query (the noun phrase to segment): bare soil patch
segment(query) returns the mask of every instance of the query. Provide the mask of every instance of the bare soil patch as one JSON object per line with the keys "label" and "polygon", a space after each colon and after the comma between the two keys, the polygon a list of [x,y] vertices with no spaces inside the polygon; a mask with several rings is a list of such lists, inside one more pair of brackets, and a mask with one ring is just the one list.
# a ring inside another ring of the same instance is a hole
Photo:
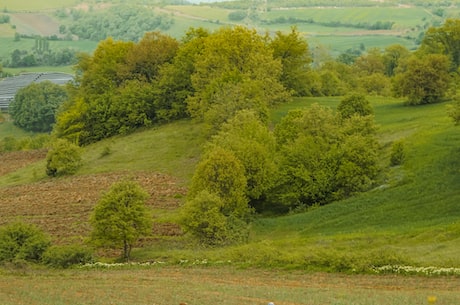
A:
{"label": "bare soil patch", "polygon": [[[186,191],[174,178],[163,174],[143,172],[136,173],[115,173],[70,177],[58,179],[52,179],[32,184],[0,188],[0,225],[19,220],[35,224],[51,235],[56,243],[63,244],[81,241],[87,236],[90,230],[88,219],[92,209],[99,199],[103,192],[107,191],[112,184],[122,179],[129,178],[139,182],[142,186],[151,196],[147,203],[152,209],[170,210],[175,209],[180,205],[180,198],[185,195]],[[181,234],[180,230],[176,225],[169,223],[156,223],[152,229],[155,235],[172,235]]]}
{"label": "bare soil patch", "polygon": [[21,168],[38,161],[43,159],[46,157],[47,151],[45,150],[34,150],[30,151],[18,151],[12,152],[0,153],[1,166],[0,167],[0,176],[13,172]]}

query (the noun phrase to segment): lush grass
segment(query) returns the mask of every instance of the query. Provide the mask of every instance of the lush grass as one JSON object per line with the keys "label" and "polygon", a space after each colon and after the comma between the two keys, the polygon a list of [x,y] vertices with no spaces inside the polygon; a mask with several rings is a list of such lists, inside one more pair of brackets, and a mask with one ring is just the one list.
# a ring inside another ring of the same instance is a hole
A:
{"label": "lush grass", "polygon": [[0,124],[0,139],[7,137],[22,138],[27,137],[32,135],[32,133],[27,132],[13,124],[7,113],[2,113],[3,118],[4,117],[5,121],[1,123]]}
{"label": "lush grass", "polygon": [[204,142],[204,139],[201,134],[201,126],[186,120],[157,127],[141,132],[137,132],[127,136],[116,137],[102,141],[86,147],[84,157],[84,166],[77,174],[83,174],[116,171],[140,171],[145,170],[166,173],[187,181],[193,173],[194,167],[201,154],[201,147]]}

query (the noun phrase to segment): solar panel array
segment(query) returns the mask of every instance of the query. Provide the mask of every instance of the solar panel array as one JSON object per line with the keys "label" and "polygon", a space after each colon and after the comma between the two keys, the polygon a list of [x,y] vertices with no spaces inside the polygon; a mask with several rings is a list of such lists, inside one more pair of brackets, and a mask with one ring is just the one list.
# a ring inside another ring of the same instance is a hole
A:
{"label": "solar panel array", "polygon": [[36,83],[42,82],[47,80],[59,85],[63,85],[72,80],[73,76],[69,74],[65,73],[55,72],[48,72],[44,73],[27,73],[21,74],[17,76],[11,77],[6,78],[0,81],[0,111],[8,111],[9,104],[10,104],[19,89],[23,88],[35,82]]}

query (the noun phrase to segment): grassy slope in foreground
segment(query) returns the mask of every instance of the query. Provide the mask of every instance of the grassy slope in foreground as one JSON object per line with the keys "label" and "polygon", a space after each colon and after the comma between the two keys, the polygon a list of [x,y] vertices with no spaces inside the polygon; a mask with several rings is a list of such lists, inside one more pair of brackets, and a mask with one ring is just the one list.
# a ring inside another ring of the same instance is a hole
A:
{"label": "grassy slope in foreground", "polygon": [[[388,154],[393,140],[404,139],[407,150],[406,162],[403,166],[391,168],[379,186],[371,191],[343,201],[337,202],[300,214],[274,218],[260,218],[254,223],[249,244],[219,249],[197,249],[166,240],[162,243],[134,251],[135,258],[149,260],[161,257],[173,262],[179,259],[240,262],[251,266],[306,268],[315,265],[328,270],[348,270],[365,268],[372,265],[399,264],[449,266],[460,267],[458,252],[460,248],[460,194],[458,190],[460,185],[459,161],[460,135],[459,130],[447,117],[445,104],[411,107],[403,106],[401,100],[370,98],[376,113],[376,120],[379,125],[379,136],[383,147],[382,164],[388,164]],[[84,156],[85,164],[78,175],[116,171],[136,171],[143,170],[168,173],[186,182],[190,179],[204,140],[199,137],[199,126],[187,121],[181,121],[125,136],[116,137],[88,146]],[[0,185],[24,184],[44,177],[37,177],[37,173],[44,175],[43,162],[0,178]],[[273,120],[277,121],[288,109],[308,106],[314,101],[334,108],[341,98],[307,98],[281,107],[273,112]],[[110,154],[101,157],[108,150]]]}
{"label": "grassy slope in foreground", "polygon": [[[255,226],[255,239],[265,243],[269,242],[275,248],[286,253],[304,255],[311,252],[340,251],[340,253],[326,255],[337,255],[347,259],[365,259],[366,252],[377,256],[373,259],[391,260],[391,255],[413,264],[448,266],[460,266],[458,254],[460,247],[460,154],[460,130],[447,117],[445,104],[440,104],[416,107],[404,107],[400,101],[387,101],[372,98],[376,114],[376,120],[380,127],[380,141],[388,151],[392,140],[404,140],[407,148],[406,162],[403,166],[391,168],[381,186],[369,192],[301,214],[269,219],[260,219]],[[337,102],[333,99],[323,99],[322,103],[332,106]],[[388,157],[383,153],[382,162],[388,164]]]}

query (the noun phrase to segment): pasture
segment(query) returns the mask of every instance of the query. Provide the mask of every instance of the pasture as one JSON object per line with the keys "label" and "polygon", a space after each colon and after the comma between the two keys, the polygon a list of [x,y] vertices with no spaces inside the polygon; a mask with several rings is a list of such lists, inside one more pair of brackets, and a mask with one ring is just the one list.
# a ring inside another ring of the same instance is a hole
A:
{"label": "pasture", "polygon": [[62,8],[71,7],[76,5],[81,1],[71,0],[39,0],[35,1],[21,0],[3,0],[1,4],[1,9],[10,12],[32,12],[46,10]]}
{"label": "pasture", "polygon": [[144,305],[178,305],[182,303],[193,305],[221,304],[226,305],[266,305],[269,301],[276,304],[303,305],[321,305],[325,304],[344,305],[370,305],[374,304],[397,305],[419,305],[428,304],[428,297],[436,297],[438,305],[450,305],[460,303],[459,289],[460,278],[438,278],[356,275],[344,275],[321,273],[310,273],[252,269],[245,270],[223,267],[202,267],[184,268],[155,266],[153,267],[141,267],[107,269],[54,271],[26,270],[19,274],[5,272],[0,278],[0,297],[3,305],[29,304],[65,305],[104,305],[109,304],[126,305],[131,304]]}

